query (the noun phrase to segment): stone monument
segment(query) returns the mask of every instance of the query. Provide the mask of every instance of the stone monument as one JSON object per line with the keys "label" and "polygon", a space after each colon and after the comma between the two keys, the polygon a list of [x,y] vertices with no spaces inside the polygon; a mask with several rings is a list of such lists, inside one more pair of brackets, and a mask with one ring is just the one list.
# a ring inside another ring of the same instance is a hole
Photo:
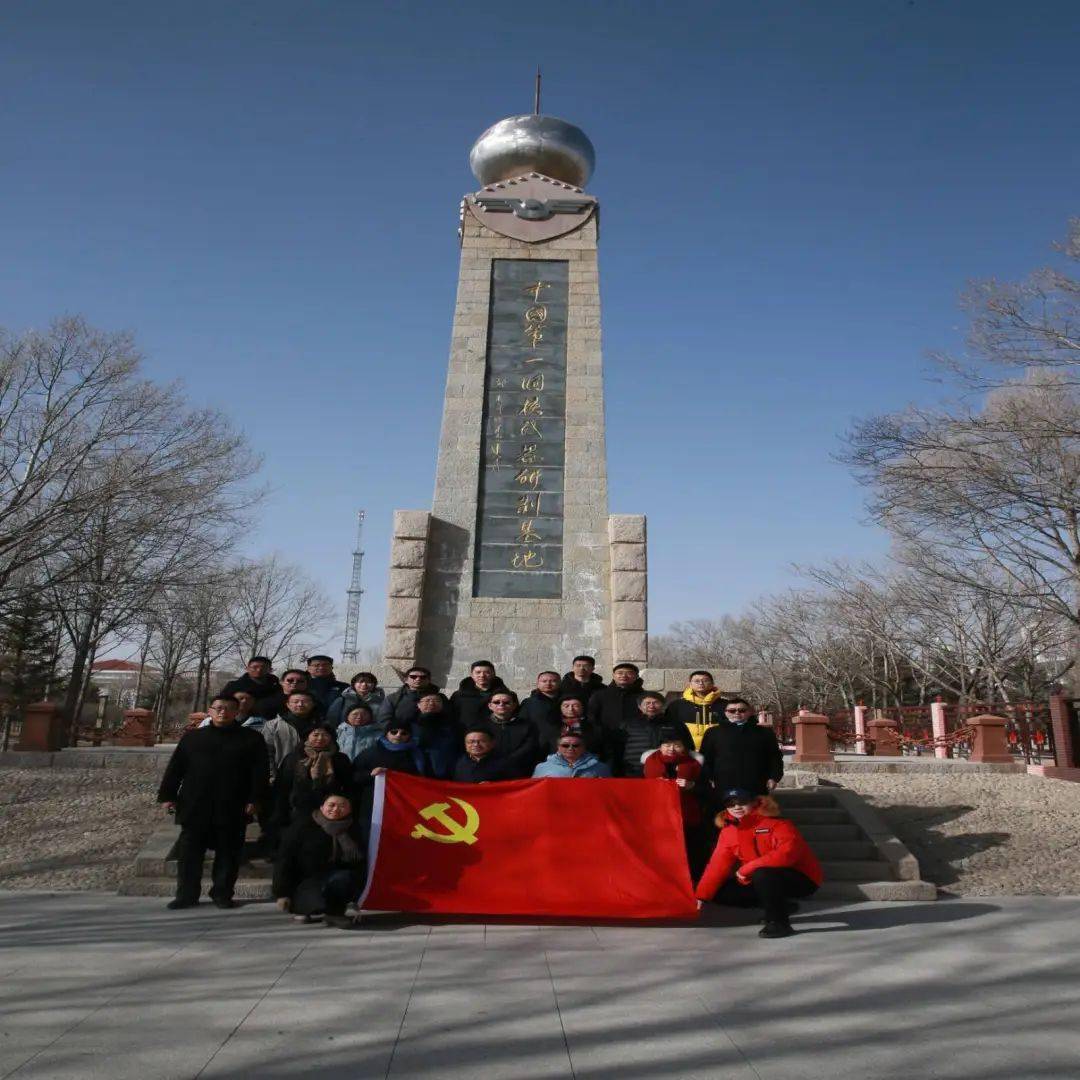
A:
{"label": "stone monument", "polygon": [[[431,668],[436,684],[454,687],[474,659],[491,659],[509,686],[527,692],[540,669],[567,670],[575,653],[592,654],[601,673],[624,660],[644,668],[648,662],[646,521],[643,515],[608,515],[598,261],[599,201],[584,190],[594,169],[594,149],[583,131],[566,121],[541,114],[507,117],[484,132],[471,150],[470,165],[482,187],[461,200],[461,256],[432,510],[395,512],[385,636],[386,665],[401,673],[414,661]],[[664,673],[656,672],[648,686],[667,689]]]}

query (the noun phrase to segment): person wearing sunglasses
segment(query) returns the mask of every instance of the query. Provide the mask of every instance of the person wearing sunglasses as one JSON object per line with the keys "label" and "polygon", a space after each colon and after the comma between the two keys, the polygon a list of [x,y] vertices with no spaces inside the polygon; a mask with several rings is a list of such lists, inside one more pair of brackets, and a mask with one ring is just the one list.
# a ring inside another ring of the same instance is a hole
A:
{"label": "person wearing sunglasses", "polygon": [[747,789],[733,788],[722,793],[723,810],[715,820],[720,832],[716,848],[695,890],[699,909],[706,900],[738,907],[764,907],[764,925],[758,935],[765,938],[787,937],[794,933],[789,919],[798,909],[797,900],[811,896],[823,881],[822,867],[794,823],[781,817],[777,802],[769,796],[759,796]]}
{"label": "person wearing sunglasses", "polygon": [[532,774],[534,778],[606,778],[611,776],[611,769],[595,755],[588,750],[583,735],[568,733],[561,736],[556,744],[556,751],[548,756],[546,760],[537,765]]}
{"label": "person wearing sunglasses", "polygon": [[434,693],[441,695],[445,710],[449,705],[449,699],[433,684],[430,670],[425,667],[415,665],[406,671],[402,686],[387,696],[382,711],[375,715],[378,721],[385,723],[392,719],[412,724],[417,720],[419,701],[425,694]]}
{"label": "person wearing sunglasses", "polygon": [[724,792],[735,788],[748,790],[757,795],[765,795],[776,787],[783,775],[783,757],[772,729],[758,725],[755,709],[745,699],[737,697],[727,701],[722,719],[709,727],[702,741],[701,752],[704,760],[703,779],[708,786],[709,802],[714,811],[720,808],[720,799]]}
{"label": "person wearing sunglasses", "polygon": [[397,771],[419,776],[426,776],[426,761],[414,733],[412,725],[407,722],[392,719],[388,721],[384,733],[353,762],[352,775],[356,813],[366,832],[371,820],[376,776]]}

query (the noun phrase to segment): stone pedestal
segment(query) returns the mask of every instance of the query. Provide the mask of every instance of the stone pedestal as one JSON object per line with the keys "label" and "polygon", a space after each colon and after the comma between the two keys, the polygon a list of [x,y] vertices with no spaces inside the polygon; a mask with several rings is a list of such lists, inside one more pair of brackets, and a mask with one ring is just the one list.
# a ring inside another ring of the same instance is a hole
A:
{"label": "stone pedestal", "polygon": [[1061,693],[1055,693],[1050,696],[1050,715],[1055,754],[1055,768],[1069,769],[1080,766],[1076,753],[1077,745],[1077,721],[1071,700]]}
{"label": "stone pedestal", "polygon": [[834,759],[829,746],[828,731],[829,720],[825,715],[800,712],[794,719],[796,749],[793,759],[793,764],[832,763]]}
{"label": "stone pedestal", "polygon": [[901,748],[898,722],[885,718],[876,718],[867,723],[867,734],[873,748],[874,756],[901,756]]}
{"label": "stone pedestal", "polygon": [[1007,722],[1005,718],[991,715],[984,715],[969,719],[966,724],[975,731],[969,762],[978,763],[1014,763],[1017,759],[1009,752],[1006,734],[1006,726]]}
{"label": "stone pedestal", "polygon": [[41,702],[28,705],[24,709],[20,737],[15,749],[21,751],[39,751],[52,752],[60,750],[64,744],[64,726],[58,706],[51,702]]}
{"label": "stone pedestal", "polygon": [[156,742],[156,734],[154,729],[155,715],[151,710],[138,708],[123,711],[123,724],[109,741],[112,745],[121,746],[140,746],[153,747]]}

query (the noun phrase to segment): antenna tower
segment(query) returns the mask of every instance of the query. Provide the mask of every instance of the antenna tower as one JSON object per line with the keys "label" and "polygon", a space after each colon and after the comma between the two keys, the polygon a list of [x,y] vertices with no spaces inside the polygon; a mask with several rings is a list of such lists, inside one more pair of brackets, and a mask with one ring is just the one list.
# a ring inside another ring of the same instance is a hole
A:
{"label": "antenna tower", "polygon": [[346,624],[342,655],[344,661],[358,661],[357,639],[360,602],[363,591],[361,587],[361,575],[363,555],[362,539],[365,511],[361,508],[358,512],[357,538],[352,560],[352,575],[347,594]]}

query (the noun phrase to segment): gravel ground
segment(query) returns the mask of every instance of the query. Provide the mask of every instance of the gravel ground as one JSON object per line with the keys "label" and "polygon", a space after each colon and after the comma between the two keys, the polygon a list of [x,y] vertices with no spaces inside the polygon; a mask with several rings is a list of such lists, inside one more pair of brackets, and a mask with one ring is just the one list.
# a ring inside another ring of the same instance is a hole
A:
{"label": "gravel ground", "polygon": [[1080,895],[1080,784],[1019,774],[950,773],[946,775],[846,773],[837,778],[877,808],[919,861],[923,877],[951,894],[970,896],[989,895]]}
{"label": "gravel ground", "polygon": [[62,890],[115,889],[129,872],[138,849],[162,817],[155,801],[157,774],[104,768],[84,771],[64,768],[25,769],[0,767],[0,888],[42,888]]}
{"label": "gravel ground", "polygon": [[[874,804],[918,859],[925,879],[956,895],[1080,895],[1080,784],[1016,774],[975,774],[950,771],[947,775],[844,773],[842,783]],[[155,801],[156,775],[110,768],[89,770],[0,768],[0,888],[115,889],[131,869],[132,859],[162,817]]]}

